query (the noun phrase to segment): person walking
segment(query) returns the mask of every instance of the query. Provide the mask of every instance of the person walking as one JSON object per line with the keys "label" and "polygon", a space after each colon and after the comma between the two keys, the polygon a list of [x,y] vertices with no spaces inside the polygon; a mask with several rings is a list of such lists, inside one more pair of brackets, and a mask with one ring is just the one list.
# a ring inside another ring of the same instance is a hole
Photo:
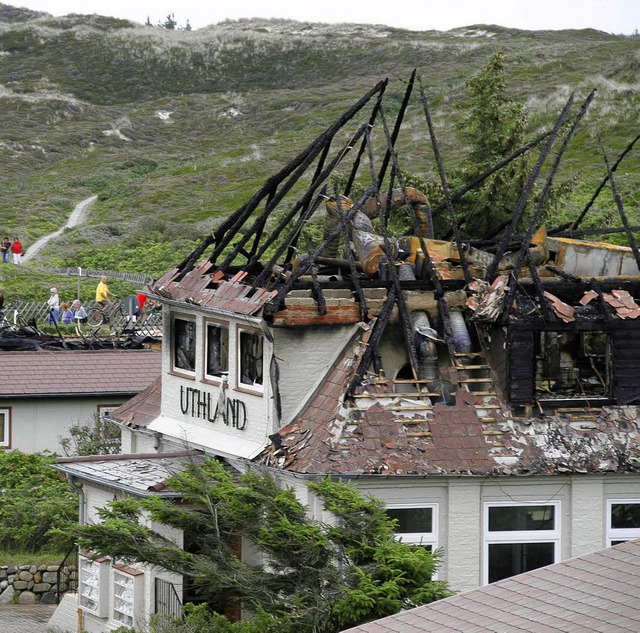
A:
{"label": "person walking", "polygon": [[58,321],[60,304],[59,296],[55,287],[50,288],[50,297],[47,302],[47,305],[49,309],[48,322],[49,325],[56,325]]}
{"label": "person walking", "polygon": [[75,299],[71,305],[71,309],[73,312],[76,325],[81,324],[87,323],[87,314],[79,299]]}
{"label": "person walking", "polygon": [[11,251],[13,255],[13,263],[18,266],[21,262],[22,256],[22,245],[17,235],[13,240],[11,247]]}
{"label": "person walking", "polygon": [[9,262],[11,251],[11,242],[8,236],[5,236],[0,244],[0,251],[2,258],[3,263],[8,264]]}

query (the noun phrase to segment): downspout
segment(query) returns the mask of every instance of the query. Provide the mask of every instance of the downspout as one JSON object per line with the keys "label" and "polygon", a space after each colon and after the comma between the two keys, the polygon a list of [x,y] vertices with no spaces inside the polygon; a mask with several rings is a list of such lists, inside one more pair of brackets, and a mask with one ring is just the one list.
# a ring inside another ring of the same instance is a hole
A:
{"label": "downspout", "polygon": [[73,475],[67,474],[67,481],[72,489],[78,493],[79,497],[79,524],[84,526],[85,512],[85,498],[84,491],[82,485],[75,483]]}

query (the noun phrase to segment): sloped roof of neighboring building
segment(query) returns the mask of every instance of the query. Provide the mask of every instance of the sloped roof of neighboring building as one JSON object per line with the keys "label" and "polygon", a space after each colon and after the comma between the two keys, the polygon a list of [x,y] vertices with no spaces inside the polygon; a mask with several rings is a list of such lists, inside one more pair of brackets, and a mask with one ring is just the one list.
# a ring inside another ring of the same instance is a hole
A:
{"label": "sloped roof of neighboring building", "polygon": [[438,403],[426,406],[417,394],[396,394],[385,382],[376,381],[356,387],[352,399],[348,391],[370,333],[364,330],[361,337],[349,346],[297,418],[271,437],[272,443],[259,458],[265,464],[300,473],[358,475],[502,475],[628,472],[640,472],[640,409],[635,406],[613,406],[594,409],[588,415],[581,412],[526,418],[515,418],[508,407],[503,407],[497,397],[484,398],[459,387],[453,405]]}
{"label": "sloped roof of neighboring building", "polygon": [[166,482],[172,475],[184,470],[189,461],[199,461],[204,457],[200,451],[188,450],[170,453],[113,455],[58,458],[55,468],[66,474],[83,480],[110,486],[138,496],[148,496],[152,494],[159,494],[165,496],[174,496],[178,494],[167,489]]}
{"label": "sloped roof of neighboring building", "polygon": [[640,541],[633,541],[512,577],[462,594],[349,629],[343,633],[510,633],[524,631],[531,633],[592,633],[604,631],[611,633],[636,632],[640,630]]}
{"label": "sloped roof of neighboring building", "polygon": [[161,391],[162,379],[159,375],[148,387],[132,398],[108,414],[109,419],[134,429],[148,426],[150,423],[160,415],[161,395]]}
{"label": "sloped roof of neighboring building", "polygon": [[8,352],[0,354],[0,361],[2,369],[2,380],[0,384],[0,397],[50,397],[122,394],[135,394],[146,388],[161,373],[161,352],[157,350],[74,350],[70,351],[48,351]]}

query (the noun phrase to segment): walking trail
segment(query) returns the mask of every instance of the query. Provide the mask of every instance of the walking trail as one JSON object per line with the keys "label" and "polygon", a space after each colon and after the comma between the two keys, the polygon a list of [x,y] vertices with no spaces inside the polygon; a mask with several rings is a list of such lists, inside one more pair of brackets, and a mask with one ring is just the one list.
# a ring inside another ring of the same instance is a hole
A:
{"label": "walking trail", "polygon": [[84,222],[86,218],[87,211],[91,204],[97,199],[97,195],[93,195],[77,204],[70,215],[66,225],[54,232],[42,237],[29,247],[24,254],[22,260],[23,264],[37,254],[48,241],[60,235],[67,228],[72,228]]}

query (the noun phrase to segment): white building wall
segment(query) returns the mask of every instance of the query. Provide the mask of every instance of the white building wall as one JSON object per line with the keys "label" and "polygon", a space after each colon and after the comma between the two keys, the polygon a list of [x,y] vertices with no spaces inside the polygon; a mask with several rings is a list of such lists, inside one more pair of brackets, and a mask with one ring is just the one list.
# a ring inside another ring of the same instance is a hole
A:
{"label": "white building wall", "polygon": [[[270,368],[273,351],[272,344],[265,335],[263,342],[262,388],[251,389],[239,384],[238,342],[240,330],[248,330],[258,333],[262,332],[260,320],[248,320],[194,310],[181,310],[175,313],[175,317],[196,320],[196,360],[194,373],[184,372],[173,367],[173,341],[171,335],[171,318],[166,319],[165,344],[163,348],[163,382],[160,418],[149,426],[149,430],[161,432],[183,448],[190,447],[200,447],[220,454],[252,456],[267,444],[268,438],[278,425],[274,418],[273,392],[270,379]],[[231,417],[226,424],[220,415],[213,421],[216,407],[222,392],[221,380],[212,380],[205,377],[206,325],[209,319],[229,326],[229,366],[227,388],[223,390],[226,401],[236,405],[240,414],[235,425]]]}
{"label": "white building wall", "polygon": [[325,378],[328,371],[337,360],[357,329],[357,325],[346,325],[344,326],[320,327],[307,326],[300,328],[274,328],[274,354],[278,360],[280,376],[279,382],[282,405],[282,426],[291,422],[292,418],[314,393]]}
{"label": "white building wall", "polygon": [[[484,543],[484,507],[486,503],[512,503],[516,505],[523,502],[560,503],[560,560],[582,555],[606,547],[607,499],[634,499],[640,501],[640,475],[585,476],[558,476],[523,478],[409,478],[358,478],[351,481],[361,490],[395,506],[403,505],[437,504],[438,511],[437,546],[443,550],[443,559],[438,575],[440,579],[448,581],[453,591],[460,592],[476,588],[483,583]],[[319,501],[311,501],[310,510],[319,518],[323,518]]]}
{"label": "white building wall", "polygon": [[3,399],[0,403],[2,409],[11,408],[11,429],[10,448],[30,453],[48,451],[62,453],[59,441],[59,437],[67,437],[72,426],[94,421],[99,405],[112,406],[122,404],[128,397],[117,397],[101,396],[88,398],[78,397],[53,398]]}

